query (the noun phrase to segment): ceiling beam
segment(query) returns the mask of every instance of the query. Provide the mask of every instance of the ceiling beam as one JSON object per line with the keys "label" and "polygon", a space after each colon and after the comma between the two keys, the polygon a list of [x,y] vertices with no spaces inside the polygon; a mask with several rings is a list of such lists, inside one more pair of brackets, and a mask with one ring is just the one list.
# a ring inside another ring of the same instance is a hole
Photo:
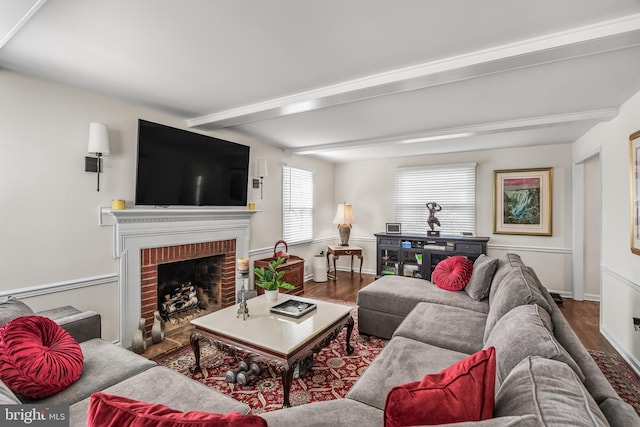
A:
{"label": "ceiling beam", "polygon": [[44,4],[48,0],[37,0],[15,24],[0,38],[0,49],[27,23]]}
{"label": "ceiling beam", "polygon": [[594,123],[611,120],[618,115],[618,109],[605,109],[530,118],[457,127],[431,130],[415,133],[391,136],[382,138],[355,140],[336,143],[285,149],[286,153],[292,155],[305,155],[324,152],[331,152],[356,148],[395,144],[407,144],[428,142],[451,139],[465,138],[475,136],[538,129],[571,124],[586,121]]}
{"label": "ceiling beam", "polygon": [[386,95],[421,89],[537,65],[627,48],[640,45],[640,13],[618,19],[483,50],[395,70],[291,95],[186,120],[188,126],[214,129],[239,125],[256,121],[309,111]]}

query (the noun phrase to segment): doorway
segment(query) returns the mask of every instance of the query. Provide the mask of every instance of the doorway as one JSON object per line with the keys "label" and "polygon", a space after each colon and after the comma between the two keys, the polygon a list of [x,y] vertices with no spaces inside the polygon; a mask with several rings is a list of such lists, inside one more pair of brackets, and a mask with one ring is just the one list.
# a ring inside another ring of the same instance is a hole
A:
{"label": "doorway", "polygon": [[597,154],[588,158],[583,162],[584,180],[584,203],[583,207],[584,217],[584,299],[589,300],[600,301],[601,291],[601,246],[602,212],[601,169],[601,157],[598,152]]}

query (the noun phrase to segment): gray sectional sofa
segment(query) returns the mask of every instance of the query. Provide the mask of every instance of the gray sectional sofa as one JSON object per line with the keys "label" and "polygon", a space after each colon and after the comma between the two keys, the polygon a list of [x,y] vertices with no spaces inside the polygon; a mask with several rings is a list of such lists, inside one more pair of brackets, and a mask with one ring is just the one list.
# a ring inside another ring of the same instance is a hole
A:
{"label": "gray sectional sofa", "polygon": [[[510,426],[640,426],[640,419],[634,409],[620,398],[594,362],[533,270],[524,264],[518,254],[507,254],[496,260],[482,256],[473,267],[482,277],[471,277],[475,287],[478,281],[486,280],[486,292],[470,292],[474,297],[489,295],[479,302],[464,291],[444,291],[426,280],[386,275],[362,289],[358,295],[358,328],[360,334],[391,338],[387,345],[349,392],[345,400],[315,403],[264,414],[271,426],[325,426],[330,417],[333,426],[383,425],[385,399],[392,387],[420,380],[428,373],[437,373],[477,351],[492,346],[496,348],[496,396],[493,419],[483,421],[447,425]],[[497,267],[487,274],[487,261]]]}
{"label": "gray sectional sofa", "polygon": [[[474,285],[486,280],[486,292],[444,291],[426,280],[392,276],[383,277],[362,289],[358,296],[358,324],[360,334],[390,338],[389,342],[344,399],[313,403],[261,414],[270,426],[384,426],[384,407],[387,394],[392,387],[422,379],[426,374],[438,372],[488,346],[496,347],[496,376],[494,418],[480,422],[457,423],[448,425],[511,426],[640,426],[640,419],[632,407],[620,399],[579,340],[532,269],[526,266],[517,254],[507,254],[496,261],[482,256],[476,263]],[[198,383],[99,338],[99,316],[94,313],[80,313],[69,307],[54,313],[41,313],[51,317],[72,333],[81,344],[85,357],[84,370],[79,380],[66,390],[45,400],[45,402],[70,404],[71,426],[85,425],[89,394],[98,390],[135,399],[164,404],[178,410],[195,410],[223,413],[232,412],[249,413],[249,408]],[[485,262],[498,266],[488,274]],[[0,400],[7,394],[0,382]],[[0,325],[4,316],[0,305]]]}
{"label": "gray sectional sofa", "polygon": [[162,404],[181,411],[201,411],[217,413],[237,412],[244,415],[250,412],[249,406],[217,392],[172,370],[163,367],[133,352],[101,339],[101,323],[100,314],[93,312],[82,312],[70,306],[34,313],[26,304],[14,299],[0,302],[0,326],[19,316],[35,314],[53,319],[71,334],[80,345],[84,358],[83,370],[79,379],[65,390],[43,399],[35,400],[16,396],[0,380],[0,404],[17,404],[24,403],[69,405],[70,426],[86,426],[90,395],[97,391],[126,397],[137,400]]}

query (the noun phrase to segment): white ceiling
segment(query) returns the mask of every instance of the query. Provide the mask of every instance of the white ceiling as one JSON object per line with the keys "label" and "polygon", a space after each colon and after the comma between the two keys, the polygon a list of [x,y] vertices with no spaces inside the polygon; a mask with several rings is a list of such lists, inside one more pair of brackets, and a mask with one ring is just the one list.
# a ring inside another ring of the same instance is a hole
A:
{"label": "white ceiling", "polygon": [[390,0],[188,0],[2,0],[0,7],[0,66],[173,113],[184,118],[187,126],[203,129],[226,128],[281,147],[293,154],[310,155],[334,162],[447,152],[572,142],[597,123],[614,118],[620,105],[640,89],[640,0],[543,0],[535,2],[520,0]]}

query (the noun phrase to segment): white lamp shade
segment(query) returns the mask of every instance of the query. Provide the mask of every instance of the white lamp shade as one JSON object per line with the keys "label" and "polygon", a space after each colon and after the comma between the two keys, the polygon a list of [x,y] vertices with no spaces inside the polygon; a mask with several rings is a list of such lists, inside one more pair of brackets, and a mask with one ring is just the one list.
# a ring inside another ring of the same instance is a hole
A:
{"label": "white lamp shade", "polygon": [[355,224],[355,220],[353,216],[352,205],[344,203],[338,205],[336,215],[333,221],[334,224]]}
{"label": "white lamp shade", "polygon": [[263,178],[268,176],[267,171],[267,163],[265,159],[258,159],[257,162],[257,176]]}
{"label": "white lamp shade", "polygon": [[90,125],[89,135],[88,152],[90,153],[106,155],[110,154],[110,150],[107,125],[102,123],[92,122]]}

